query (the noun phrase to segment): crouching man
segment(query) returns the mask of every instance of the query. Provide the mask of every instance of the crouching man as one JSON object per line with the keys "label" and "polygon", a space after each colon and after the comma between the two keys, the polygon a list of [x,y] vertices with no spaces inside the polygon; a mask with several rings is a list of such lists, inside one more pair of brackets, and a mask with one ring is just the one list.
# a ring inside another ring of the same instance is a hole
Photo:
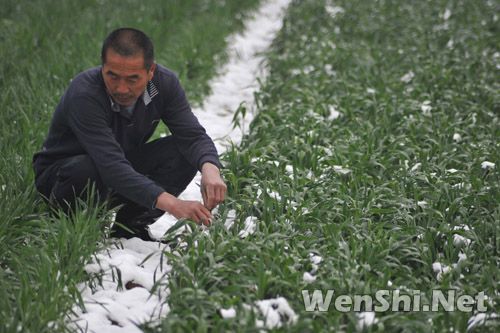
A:
{"label": "crouching man", "polygon": [[[212,219],[211,210],[225,199],[226,186],[220,175],[221,166],[215,146],[192,112],[183,90],[176,76],[169,70],[154,62],[153,43],[143,32],[128,27],[114,30],[104,41],[101,52],[102,66],[86,70],[75,77],[62,97],[54,113],[48,134],[41,150],[33,156],[36,189],[53,205],[57,205],[66,211],[72,210],[78,198],[85,198],[90,184],[101,201],[107,200],[123,207],[117,212],[116,221],[136,232],[132,235],[119,228],[114,231],[115,236],[148,238],[145,227],[166,211],[178,218],[186,218],[208,225]],[[180,200],[176,197],[188,186],[198,170],[202,173],[201,190],[204,203]],[[148,142],[160,120],[166,124],[172,135],[154,141]]]}

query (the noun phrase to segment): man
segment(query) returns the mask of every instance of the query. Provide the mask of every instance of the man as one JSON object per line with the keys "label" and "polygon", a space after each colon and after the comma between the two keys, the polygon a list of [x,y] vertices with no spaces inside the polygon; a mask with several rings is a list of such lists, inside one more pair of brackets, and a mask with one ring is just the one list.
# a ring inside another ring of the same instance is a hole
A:
{"label": "man", "polygon": [[[84,71],[74,78],[55,110],[47,138],[43,145],[42,150],[34,155],[33,162],[37,190],[50,202],[68,211],[73,209],[78,198],[85,198],[91,185],[95,189],[100,200],[108,199],[115,205],[124,205],[117,213],[116,221],[130,229],[143,239],[149,238],[145,227],[166,211],[178,218],[186,218],[208,225],[212,219],[211,210],[225,199],[226,186],[219,173],[221,166],[215,146],[192,112],[178,79],[170,70],[154,63],[153,43],[143,32],[128,27],[114,30],[104,41],[101,52],[102,66]],[[195,176],[198,169],[202,173],[201,188],[204,205],[196,201],[185,201],[177,198]],[[168,127],[173,135],[147,143],[161,119]],[[114,236],[134,236],[117,229]]]}

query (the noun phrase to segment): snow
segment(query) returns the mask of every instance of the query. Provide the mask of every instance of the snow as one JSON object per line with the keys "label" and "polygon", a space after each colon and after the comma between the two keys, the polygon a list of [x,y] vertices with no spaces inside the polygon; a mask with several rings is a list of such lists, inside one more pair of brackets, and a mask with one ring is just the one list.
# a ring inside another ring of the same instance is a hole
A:
{"label": "snow", "polygon": [[467,255],[465,253],[461,252],[458,255],[459,258],[457,263],[459,264],[467,259]]}
{"label": "snow", "polygon": [[125,332],[141,332],[134,323],[149,321],[165,316],[170,310],[165,300],[169,293],[169,289],[161,288],[154,294],[149,293],[156,283],[164,282],[166,275],[171,269],[164,258],[163,263],[160,267],[159,263],[164,251],[169,251],[168,247],[161,247],[159,243],[146,242],[136,238],[127,240],[123,239],[117,248],[109,248],[97,254],[90,263],[85,266],[86,273],[101,274],[101,283],[92,289],[83,283],[79,287],[87,311],[83,312],[77,305],[73,308],[75,315],[69,326],[76,329],[88,327],[88,332],[116,331]]}
{"label": "snow", "polygon": [[234,224],[234,222],[236,218],[236,211],[234,210],[230,210],[227,215],[226,220],[224,224],[224,227],[227,229],[225,230],[230,230]]}
{"label": "snow", "polygon": [[[290,306],[287,300],[281,296],[277,298],[257,301],[255,302],[258,308],[264,317],[264,321],[257,321],[256,326],[260,327],[264,327],[268,329],[280,328],[285,324],[294,324],[298,319],[298,317]],[[285,323],[281,320],[284,319]]]}
{"label": "snow", "polygon": [[[454,235],[453,233],[453,242],[454,246],[458,247],[465,246],[469,246],[472,241],[472,240],[459,234],[455,233]],[[471,230],[469,226],[467,225],[459,225],[453,227],[453,231],[457,231],[460,230],[465,231],[469,231]]]}
{"label": "snow", "polygon": [[[283,297],[278,297],[273,299],[258,300],[254,302],[254,305],[242,304],[244,310],[253,312],[258,317],[262,317],[263,320],[256,318],[255,323],[256,327],[260,328],[271,329],[279,328],[285,325],[295,324],[298,320],[298,316],[290,306],[287,300]],[[232,311],[228,312],[224,309],[220,309],[221,316],[226,319],[231,317],[223,317],[228,314],[233,315]],[[234,311],[234,315],[236,315],[236,311]],[[235,310],[231,308],[230,310]]]}
{"label": "snow", "polygon": [[310,256],[310,260],[312,263],[313,264],[319,265],[322,262],[323,258],[317,254],[311,253],[308,255]]}
{"label": "snow", "polygon": [[342,7],[338,6],[330,5],[332,4],[327,4],[325,7],[326,12],[333,18],[334,18],[338,15],[344,13],[345,11]]}
{"label": "snow", "polygon": [[408,83],[413,79],[415,75],[413,71],[410,71],[404,75],[400,78],[400,81],[404,83]]}
{"label": "snow", "polygon": [[256,229],[257,222],[257,218],[253,216],[249,216],[251,217],[247,217],[244,222],[244,229],[240,231],[239,236],[241,238],[245,238],[254,233],[255,233]]}
{"label": "snow", "polygon": [[495,167],[495,163],[494,163],[487,161],[485,161],[481,163],[481,168],[486,170],[490,169],[494,169]]}
{"label": "snow", "polygon": [[[170,252],[170,248],[160,243],[143,241],[137,238],[116,240],[122,244],[109,247],[98,253],[92,261],[84,267],[89,274],[102,274],[102,282],[91,288],[83,283],[79,287],[85,307],[85,312],[75,304],[69,324],[72,329],[93,332],[142,332],[136,325],[149,321],[152,325],[158,324],[170,311],[167,301],[170,290],[162,285],[152,294],[151,290],[159,283],[164,284],[168,283],[168,274],[172,269],[163,253]],[[231,36],[227,39],[229,61],[218,71],[218,75],[210,82],[212,93],[205,100],[202,106],[192,110],[214,141],[220,154],[232,143],[239,144],[253,117],[254,109],[253,102],[254,94],[259,87],[259,80],[264,80],[267,74],[264,52],[270,45],[282,25],[282,18],[290,0],[273,0],[264,2],[251,18],[245,24],[244,33]],[[261,301],[257,304],[265,316],[264,326],[281,327],[280,314],[290,318],[289,322],[295,322],[297,317],[284,298],[275,300]],[[155,239],[161,238],[177,221],[173,216],[166,214],[149,227],[149,235]],[[202,176],[198,173],[186,190],[181,194],[180,199],[202,201],[199,187]],[[234,113],[241,104],[248,108],[245,116],[240,119],[240,128],[233,128],[232,121]],[[247,217],[242,233],[247,237],[256,230],[256,217]],[[225,225],[227,229],[231,228],[236,218],[236,211],[229,211]],[[268,304],[277,304],[277,309],[268,310]],[[181,234],[186,230],[184,226],[175,232]],[[229,317],[232,312],[225,312]]]}
{"label": "snow", "polygon": [[427,100],[421,104],[421,110],[424,115],[429,116],[431,113],[432,108],[431,103],[431,101]]}
{"label": "snow", "polygon": [[480,326],[485,325],[488,321],[489,320],[493,319],[498,320],[500,317],[500,315],[496,313],[477,313],[469,318],[468,322],[467,331],[469,331],[476,327],[476,326]]}
{"label": "snow", "polygon": [[451,272],[452,268],[451,266],[440,264],[442,263],[436,262],[432,264],[432,268],[433,270],[437,275],[436,277],[438,281],[441,281],[444,275],[450,272]]}
{"label": "snow", "polygon": [[267,192],[269,196],[270,197],[278,201],[281,201],[282,198],[280,194],[276,192],[272,191],[270,191],[268,190]]}
{"label": "snow", "polygon": [[422,165],[421,163],[417,163],[409,170],[412,172],[414,172],[420,169]]}
{"label": "snow", "polygon": [[337,110],[336,106],[332,105],[330,105],[329,108],[329,114],[328,119],[330,120],[334,120],[340,117],[341,115],[341,113]]}
{"label": "snow", "polygon": [[419,201],[417,202],[417,206],[418,206],[423,209],[425,209],[428,205],[429,204],[425,201]]}
{"label": "snow", "polygon": [[346,175],[350,173],[351,171],[350,169],[342,167],[343,166],[337,165],[333,165],[333,171],[335,171],[337,173],[342,175]]}
{"label": "snow", "polygon": [[227,309],[221,309],[219,310],[222,317],[222,318],[227,319],[235,318],[236,316],[236,310],[234,308],[231,308]]}
{"label": "snow", "polygon": [[308,272],[304,272],[303,277],[303,281],[306,283],[311,283],[315,281],[316,280],[316,276],[315,276]]}
{"label": "snow", "polygon": [[[156,222],[148,227],[148,232],[149,236],[153,239],[161,239],[164,235],[166,230],[171,229],[178,221],[173,215],[166,213],[160,217]],[[175,235],[179,235],[187,230],[187,225],[181,227],[175,231]]]}
{"label": "snow", "polygon": [[447,8],[446,9],[443,14],[443,16],[442,14],[443,20],[447,21],[451,16],[451,10]]}
{"label": "snow", "polygon": [[309,252],[309,259],[311,263],[312,269],[310,272],[304,272],[303,275],[303,281],[306,283],[311,283],[315,281],[317,277],[318,276],[315,276],[319,268],[319,264],[322,262],[323,258],[317,254],[311,252],[310,254]]}
{"label": "snow", "polygon": [[[336,73],[334,69],[333,71],[333,66],[330,64],[326,64],[324,67],[324,69],[325,73],[329,76],[334,76]],[[335,48],[334,46],[333,48]]]}
{"label": "snow", "polygon": [[465,237],[458,234],[454,234],[453,237],[453,242],[454,246],[459,247],[465,245],[465,246],[469,246],[471,242],[471,240]]}
{"label": "snow", "polygon": [[358,321],[356,326],[359,331],[361,331],[369,327],[378,322],[374,312],[361,312],[356,314],[358,318]]}

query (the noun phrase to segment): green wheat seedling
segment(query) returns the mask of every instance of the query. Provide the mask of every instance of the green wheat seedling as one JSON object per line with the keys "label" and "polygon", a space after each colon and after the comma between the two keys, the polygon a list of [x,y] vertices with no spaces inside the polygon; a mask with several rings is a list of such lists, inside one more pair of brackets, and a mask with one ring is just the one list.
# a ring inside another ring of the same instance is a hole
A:
{"label": "green wheat seedling", "polygon": [[[195,1],[155,1],[142,4],[113,1],[7,1],[2,2],[0,13],[0,101],[2,105],[0,128],[0,286],[0,332],[68,332],[65,320],[75,304],[84,305],[76,285],[87,280],[90,287],[97,287],[101,283],[99,274],[89,275],[83,269],[104,242],[102,238],[111,220],[103,212],[99,213],[83,208],[71,219],[64,216],[50,217],[47,205],[38,197],[34,188],[31,161],[33,153],[40,149],[48,129],[51,116],[70,79],[83,70],[100,64],[100,49],[103,38],[114,28],[130,26],[145,30],[155,43],[157,61],[178,73],[191,101],[197,105],[209,91],[208,80],[215,74],[217,65],[225,60],[226,36],[241,29],[249,10],[259,3],[255,0],[222,3],[218,1],[199,2]],[[159,128],[158,135],[164,130]]]}
{"label": "green wheat seedling", "polygon": [[[263,319],[260,313],[248,314],[243,307],[261,299],[285,296],[299,316],[299,323],[282,331],[355,331],[359,320],[354,312],[342,313],[332,308],[327,312],[305,312],[301,290],[334,290],[336,295],[374,294],[375,290],[388,289],[405,294],[420,289],[423,302],[430,302],[432,289],[453,290],[472,295],[484,290],[490,297],[488,312],[498,312],[498,254],[500,199],[498,167],[499,157],[499,86],[495,76],[500,60],[498,53],[498,9],[494,2],[437,1],[422,3],[347,1],[304,1],[292,3],[280,35],[269,53],[270,75],[256,95],[258,113],[241,145],[231,147],[224,156],[229,196],[217,225],[206,235],[194,233],[188,247],[173,258],[171,314],[163,323],[163,330],[212,330],[243,331],[255,329],[255,319]],[[466,331],[472,312],[394,312],[376,313],[377,323],[367,330],[383,332]],[[239,234],[248,215],[256,217],[258,222],[254,233],[242,239]],[[229,210],[236,211],[234,226],[228,230],[222,227]],[[222,319],[218,310],[231,307],[237,311],[237,318]],[[494,331],[498,321],[491,320],[471,331]],[[433,269],[434,262],[453,268],[439,277]],[[310,261],[311,253],[324,258],[316,268]],[[304,272],[313,272],[314,282],[306,282],[303,277]],[[482,168],[483,161],[495,163],[495,168]],[[333,5],[344,9],[332,16]]]}

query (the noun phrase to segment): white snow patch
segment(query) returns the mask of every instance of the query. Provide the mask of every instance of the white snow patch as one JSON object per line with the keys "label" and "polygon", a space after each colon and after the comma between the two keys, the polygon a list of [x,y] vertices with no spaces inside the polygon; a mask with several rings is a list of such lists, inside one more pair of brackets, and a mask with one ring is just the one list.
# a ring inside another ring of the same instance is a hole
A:
{"label": "white snow patch", "polygon": [[323,258],[319,255],[314,253],[309,253],[310,259],[310,261],[314,264],[318,265],[322,262]]}
{"label": "white snow patch", "polygon": [[[92,290],[82,282],[79,287],[87,311],[83,313],[79,307],[74,306],[73,310],[75,314],[69,324],[73,329],[83,329],[88,326],[89,331],[93,332],[110,331],[119,327],[121,332],[141,332],[134,324],[148,322],[158,322],[160,318],[166,316],[169,311],[166,299],[169,293],[168,288],[160,288],[153,294],[149,294],[155,282],[166,283],[166,274],[171,271],[171,267],[167,263],[167,259],[161,251],[169,251],[168,245],[162,248],[155,242],[146,242],[136,238],[126,240],[122,239],[121,247],[111,248],[96,255],[93,261],[85,266],[85,270],[89,273],[102,273],[102,285],[98,285]],[[117,278],[117,270],[120,270],[121,282],[123,290],[119,290],[119,282]],[[158,266],[163,255],[163,266]],[[118,323],[120,326],[114,326],[112,322]]]}
{"label": "white snow patch", "polygon": [[459,230],[470,231],[471,230],[469,226],[464,224],[460,224],[462,225],[454,226],[453,228],[454,232],[455,230]]}
{"label": "white snow patch", "polygon": [[459,257],[458,261],[458,265],[459,264],[467,259],[467,255],[465,253],[461,252],[459,252],[458,257]]}
{"label": "white snow patch", "polygon": [[[456,233],[454,234],[453,235],[453,242],[454,246],[458,247],[465,246],[469,246],[472,241],[468,238]],[[469,226],[467,225],[459,225],[453,227],[453,231],[461,230],[464,231],[469,231],[471,230]]]}
{"label": "white snow patch", "polygon": [[[148,233],[151,238],[157,240],[161,239],[167,231],[171,229],[178,221],[173,215],[166,213],[160,217],[156,222],[148,226]],[[183,226],[175,231],[175,235],[179,235],[186,231],[186,226]]]}
{"label": "white snow patch", "polygon": [[473,328],[477,326],[481,326],[486,324],[489,320],[494,319],[496,319],[495,320],[500,318],[500,315],[496,313],[477,313],[469,318],[468,322],[467,331],[469,331]]}
{"label": "white snow patch", "polygon": [[244,229],[240,231],[239,236],[241,238],[245,238],[254,233],[255,233],[257,224],[257,218],[253,216],[250,216],[246,218],[244,222]]}
{"label": "white snow patch", "polygon": [[316,279],[316,277],[312,275],[317,273],[319,266],[319,264],[322,262],[323,258],[317,254],[311,252],[310,254],[309,252],[309,259],[311,263],[312,268],[311,272],[304,273],[304,274],[303,278],[306,283],[307,281],[305,280],[311,280],[312,278]]}
{"label": "white snow patch", "polygon": [[342,7],[338,6],[334,6],[330,4],[325,5],[325,9],[329,15],[333,18],[334,18],[339,14],[341,14],[345,12],[345,11]]}
{"label": "white snow patch", "polygon": [[431,113],[432,108],[431,103],[431,101],[427,100],[421,104],[421,110],[424,115],[429,116]]}
{"label": "white snow patch", "polygon": [[446,21],[451,17],[451,13],[452,14],[450,9],[448,8],[446,8],[442,16],[444,18],[442,19]]}
{"label": "white snow patch", "polygon": [[330,64],[326,64],[324,67],[324,69],[325,73],[329,76],[334,76],[336,73],[334,69],[333,71],[333,66]]}
{"label": "white snow patch", "polygon": [[468,188],[469,190],[471,186],[470,184],[466,184],[463,182],[455,184],[454,183],[451,187],[454,189],[464,189],[464,188],[468,190]]}
{"label": "white snow patch", "polygon": [[400,78],[400,82],[401,81],[405,83],[408,83],[413,79],[415,75],[413,71],[410,71],[404,75]]}
{"label": "white snow patch", "polygon": [[495,163],[494,163],[487,161],[485,161],[481,163],[481,168],[486,170],[490,169],[494,169],[495,167]]}
{"label": "white snow patch", "polygon": [[268,196],[278,201],[281,201],[282,198],[280,194],[276,192],[267,190],[267,194],[270,195]]}
{"label": "white snow patch", "polygon": [[409,170],[412,172],[414,172],[420,169],[422,164],[421,163],[417,163]]}
{"label": "white snow patch", "polygon": [[332,105],[330,105],[329,108],[329,114],[328,119],[330,120],[334,120],[340,117],[341,115],[341,113],[337,110],[336,106]]}
{"label": "white snow patch", "polygon": [[447,265],[444,265],[438,262],[436,262],[432,264],[432,268],[435,274],[436,272],[437,276],[437,280],[440,281],[442,280],[443,275],[449,273],[452,269],[452,267]]}
{"label": "white snow patch", "polygon": [[[286,324],[294,324],[298,321],[298,317],[290,306],[287,300],[283,297],[279,297],[274,299],[260,300],[255,302],[258,308],[264,317],[264,322],[260,321],[256,321],[256,326],[265,328],[270,329],[279,328]],[[284,322],[282,321],[282,317],[286,321]]]}
{"label": "white snow patch", "polygon": [[428,205],[429,204],[425,201],[418,201],[417,204],[420,208],[425,209]]}
{"label": "white snow patch", "polygon": [[350,173],[351,171],[350,169],[346,168],[343,167],[338,165],[334,165],[333,168],[333,170],[337,173],[342,175],[346,175]]}
{"label": "white snow patch", "polygon": [[304,272],[303,275],[303,281],[307,283],[311,283],[315,281],[316,280],[316,276],[315,276],[308,272]]}
{"label": "white snow patch", "polygon": [[232,307],[228,309],[220,309],[219,311],[222,317],[222,318],[227,319],[235,318],[236,316],[236,310]]}
{"label": "white snow patch", "polygon": [[454,246],[458,247],[463,246],[469,246],[472,241],[471,240],[471,239],[465,237],[458,234],[454,234],[453,237],[453,242]]}
{"label": "white snow patch", "polygon": [[378,320],[375,316],[375,312],[360,312],[355,314],[358,317],[357,328],[360,331],[365,329],[369,327],[378,322]]}
{"label": "white snow patch", "polygon": [[236,218],[236,211],[234,210],[230,210],[227,215],[226,222],[225,220],[224,227],[228,230],[230,230],[234,224],[234,222]]}

